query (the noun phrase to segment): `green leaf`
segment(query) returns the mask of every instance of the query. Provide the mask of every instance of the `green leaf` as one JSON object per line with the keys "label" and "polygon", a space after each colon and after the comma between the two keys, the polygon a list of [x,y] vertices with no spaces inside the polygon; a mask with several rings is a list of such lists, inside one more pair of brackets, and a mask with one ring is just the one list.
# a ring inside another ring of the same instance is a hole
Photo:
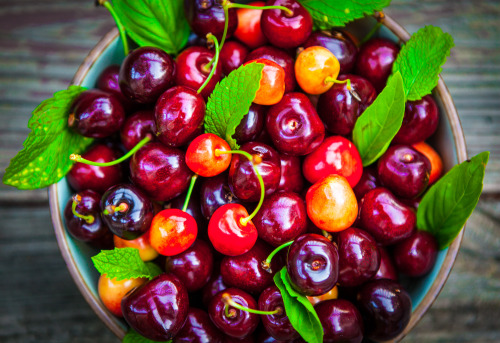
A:
{"label": "green leaf", "polygon": [[140,46],[151,46],[159,48],[171,54],[177,54],[186,44],[190,33],[190,29],[184,14],[183,0],[114,0],[113,7],[122,24],[125,26],[127,34]]}
{"label": "green leaf", "polygon": [[413,34],[408,42],[404,45],[399,53],[393,66],[393,73],[400,72],[403,78],[405,93],[407,100],[418,100],[430,93],[437,85],[442,68],[441,67],[445,62],[450,53],[451,48],[454,46],[453,38],[448,33],[444,33],[439,27],[427,26]]}
{"label": "green leaf", "polygon": [[92,143],[93,139],[84,137],[74,132],[68,128],[68,113],[74,99],[86,89],[79,86],[71,86],[66,90],[56,92],[52,98],[45,100],[34,110],[27,126],[31,131],[23,144],[24,148],[12,159],[3,176],[3,182],[19,189],[34,189],[46,187],[60,180],[71,168],[74,162],[69,159],[71,153],[81,154]]}
{"label": "green leaf", "polygon": [[364,166],[368,166],[377,160],[387,149],[390,143],[401,127],[405,109],[405,99],[401,75],[398,71],[378,96],[374,102],[368,107],[358,119],[353,130],[353,141],[359,152]]}
{"label": "green leaf", "polygon": [[337,27],[345,26],[345,24],[352,21],[374,13],[376,11],[381,11],[382,9],[390,4],[391,0],[366,0],[362,1],[356,0],[298,0],[310,13],[313,19],[315,28],[322,30],[328,30]]}
{"label": "green leaf", "polygon": [[115,246],[114,250],[103,250],[97,255],[91,258],[97,270],[102,274],[106,274],[108,278],[116,278],[116,281],[133,278],[147,278],[152,279],[162,273],[161,269],[153,267],[151,263],[146,264],[140,257],[138,249],[134,248],[116,248]]}
{"label": "green leaf", "polygon": [[477,204],[483,187],[483,181],[485,173],[485,169],[488,162],[490,153],[487,151],[479,154],[469,160],[455,166],[444,176],[426,192],[419,205],[417,212],[417,228],[429,232],[435,236],[441,249],[448,247],[461,230]]}
{"label": "green leaf", "polygon": [[[122,341],[122,343],[155,343],[158,341],[153,341],[146,338],[138,333],[134,330],[133,329],[129,329]],[[167,341],[163,343],[170,343],[173,341],[171,340]]]}
{"label": "green leaf", "polygon": [[247,113],[260,85],[264,64],[260,63],[250,63],[240,67],[232,72],[225,78],[217,84],[207,103],[207,109],[205,119],[205,132],[215,134],[224,139],[228,142],[232,149],[238,149],[238,145],[233,137],[236,128]]}
{"label": "green leaf", "polygon": [[148,269],[149,273],[151,276],[151,278],[153,278],[163,273],[163,271],[156,263],[150,262],[145,262],[146,266]]}
{"label": "green leaf", "polygon": [[295,291],[291,286],[287,272],[286,267],[283,267],[281,271],[274,276],[274,282],[279,289],[283,299],[286,314],[288,317],[292,325],[306,342],[311,343],[319,343],[323,342],[324,330],[313,306],[305,296]]}

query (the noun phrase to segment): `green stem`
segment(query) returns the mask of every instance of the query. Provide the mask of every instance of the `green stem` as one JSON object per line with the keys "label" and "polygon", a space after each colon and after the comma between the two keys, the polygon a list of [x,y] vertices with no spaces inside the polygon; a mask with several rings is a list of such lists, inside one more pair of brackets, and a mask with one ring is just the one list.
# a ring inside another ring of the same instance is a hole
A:
{"label": "green stem", "polygon": [[379,30],[382,25],[382,23],[381,22],[377,22],[377,23],[370,31],[359,43],[358,47],[362,45],[368,41],[368,40],[372,38],[375,33]]}
{"label": "green stem", "polygon": [[182,209],[182,211],[186,212],[189,202],[194,186],[197,179],[198,178],[198,174],[194,174],[191,179],[191,180],[187,193]]}
{"label": "green stem", "polygon": [[337,80],[337,79],[330,76],[327,76],[324,81],[324,83],[330,83],[328,82],[339,84],[347,84],[347,88],[349,91],[352,90],[351,83],[350,79],[342,80],[344,81]]}
{"label": "green stem", "polygon": [[99,163],[101,162],[95,162],[87,160],[81,157],[80,155],[76,154],[71,154],[70,157],[71,160],[89,165],[104,167],[111,166],[118,164],[122,162],[130,157],[138,150],[147,143],[152,140],[152,136],[148,135],[143,139],[132,149],[126,154],[120,158],[114,161]]}
{"label": "green stem", "polygon": [[224,1],[223,4],[224,13],[225,17],[224,29],[222,38],[220,44],[220,49],[222,49],[226,39],[228,29],[229,13],[229,8],[227,5],[228,1]]}
{"label": "green stem", "polygon": [[251,313],[262,315],[271,315],[278,314],[283,312],[283,309],[280,307],[276,308],[276,310],[272,311],[263,311],[245,307],[235,302],[232,298],[227,292],[222,295],[222,299],[225,304],[225,312],[226,316],[230,318],[232,317],[229,313],[229,306],[230,306],[237,309]]}
{"label": "green stem", "polygon": [[105,206],[107,207],[103,210],[103,214],[108,215],[112,214],[116,212],[124,212],[128,211],[129,207],[129,205],[128,204],[123,202],[124,203],[121,203],[117,206],[111,205]]}
{"label": "green stem", "polygon": [[271,252],[269,256],[261,263],[261,266],[262,268],[270,273],[272,272],[271,269],[270,265],[273,258],[278,252],[287,247],[291,245],[294,241],[289,241],[279,246]]}
{"label": "green stem", "polygon": [[214,56],[208,64],[203,67],[202,68],[206,70],[211,67],[210,73],[205,81],[200,87],[197,92],[199,95],[202,91],[210,81],[215,72],[216,69],[218,64],[220,52],[219,44],[217,39],[213,34],[209,33],[207,36],[208,39],[213,41],[215,46],[215,54]]}
{"label": "green stem", "polygon": [[76,211],[76,207],[81,201],[81,196],[77,194],[73,197],[72,208],[72,213],[77,217],[83,220],[88,224],[92,224],[93,223],[95,219],[94,216],[90,215],[82,215],[77,212]]}
{"label": "green stem", "polygon": [[121,39],[123,44],[124,52],[125,56],[127,56],[129,52],[128,40],[127,40],[125,27],[124,26],[116,13],[110,2],[106,0],[99,0],[99,4],[106,8],[110,13],[114,20],[119,31]]}
{"label": "green stem", "polygon": [[238,8],[253,9],[260,10],[277,9],[281,10],[285,12],[287,16],[293,16],[293,13],[294,14],[292,10],[284,6],[279,6],[275,5],[271,6],[255,6],[243,4],[235,3],[228,2],[227,7],[228,9],[233,8]]}
{"label": "green stem", "polygon": [[239,154],[245,156],[252,164],[253,169],[257,176],[261,189],[261,196],[256,208],[248,217],[240,219],[240,223],[245,226],[254,218],[260,209],[263,203],[265,195],[265,186],[262,178],[255,165],[260,163],[260,156],[255,157],[248,153],[244,151],[234,150],[226,151],[222,151],[216,148],[215,152],[215,156],[219,156],[222,154]]}
{"label": "green stem", "polygon": [[333,236],[328,232],[325,230],[321,230],[323,236],[329,240],[331,241],[333,240]]}

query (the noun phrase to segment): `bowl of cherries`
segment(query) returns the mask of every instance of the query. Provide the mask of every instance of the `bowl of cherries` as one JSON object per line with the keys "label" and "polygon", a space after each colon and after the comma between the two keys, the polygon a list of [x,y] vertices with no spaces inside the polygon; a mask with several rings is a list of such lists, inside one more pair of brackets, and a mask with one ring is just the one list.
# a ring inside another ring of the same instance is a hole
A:
{"label": "bowl of cherries", "polygon": [[488,151],[467,159],[465,141],[455,106],[439,73],[453,45],[452,37],[437,27],[427,26],[411,35],[380,10],[389,3],[361,4],[350,0],[337,5],[327,1],[289,0],[255,1],[247,4],[210,0],[173,1],[155,5],[142,1],[102,1],[97,2],[109,11],[118,25],[94,47],[75,75],[71,86],[39,105],[28,125],[33,131],[5,173],[4,183],[23,189],[49,187],[51,212],[59,247],[79,290],[100,318],[123,342],[335,342],[400,341],[416,324],[437,297],[450,272],[463,236],[463,227],[480,197]]}

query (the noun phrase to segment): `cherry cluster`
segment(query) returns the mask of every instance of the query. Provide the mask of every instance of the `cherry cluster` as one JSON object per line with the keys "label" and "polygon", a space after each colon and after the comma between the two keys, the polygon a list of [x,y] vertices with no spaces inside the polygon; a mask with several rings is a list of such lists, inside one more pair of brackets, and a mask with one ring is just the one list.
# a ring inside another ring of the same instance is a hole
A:
{"label": "cherry cluster", "polygon": [[[325,342],[360,342],[366,337],[377,340],[393,339],[405,328],[411,315],[411,298],[398,282],[401,273],[409,277],[423,276],[433,268],[438,244],[430,234],[417,230],[415,213],[422,193],[441,176],[442,159],[426,142],[438,126],[438,107],[431,96],[407,102],[403,124],[391,145],[374,166],[365,167],[350,137],[357,119],[384,88],[400,47],[384,38],[370,38],[363,45],[347,31],[313,32],[311,15],[295,0],[273,0],[251,3],[267,9],[240,8],[226,1],[186,0],[185,14],[194,33],[187,47],[175,58],[155,47],[143,47],[133,50],[120,65],[111,65],[101,73],[95,89],[84,91],[73,103],[68,125],[80,134],[99,139],[76,163],[66,178],[76,193],[68,202],[64,214],[69,234],[98,248],[137,247],[143,260],[159,262],[167,272],[148,282],[144,279],[113,280],[101,275],[98,295],[114,315],[124,317],[131,327],[149,339],[184,342],[302,342],[302,338],[290,323],[281,294],[272,277],[285,266],[291,287],[310,299],[323,326]],[[251,63],[263,63],[262,77],[254,102],[233,135],[241,149],[232,151],[225,139],[203,131],[207,100],[218,82],[238,67]],[[128,167],[114,162],[122,155],[131,156]],[[221,41],[221,52],[210,47]]]}

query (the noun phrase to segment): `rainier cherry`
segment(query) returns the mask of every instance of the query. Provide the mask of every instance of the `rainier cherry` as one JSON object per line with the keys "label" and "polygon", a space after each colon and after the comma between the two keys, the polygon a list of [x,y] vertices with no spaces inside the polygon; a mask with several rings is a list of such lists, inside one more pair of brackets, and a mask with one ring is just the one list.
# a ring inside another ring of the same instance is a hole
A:
{"label": "rainier cherry", "polygon": [[186,152],[186,163],[193,172],[204,177],[210,177],[218,175],[227,169],[231,162],[231,154],[220,154],[221,151],[231,151],[230,147],[226,141],[214,134],[206,133],[195,138],[190,144]]}
{"label": "rainier cherry", "polygon": [[275,62],[265,59],[259,59],[246,62],[244,65],[251,63],[260,63],[265,65],[262,71],[262,76],[259,88],[257,91],[253,102],[262,105],[272,105],[278,103],[283,97],[285,90],[285,72],[283,68]]}
{"label": "rainier cherry", "polygon": [[300,53],[295,63],[295,73],[298,84],[307,94],[322,94],[329,90],[333,85],[339,74],[340,68],[339,60],[326,48],[319,46],[313,46],[308,48],[307,48]]}

